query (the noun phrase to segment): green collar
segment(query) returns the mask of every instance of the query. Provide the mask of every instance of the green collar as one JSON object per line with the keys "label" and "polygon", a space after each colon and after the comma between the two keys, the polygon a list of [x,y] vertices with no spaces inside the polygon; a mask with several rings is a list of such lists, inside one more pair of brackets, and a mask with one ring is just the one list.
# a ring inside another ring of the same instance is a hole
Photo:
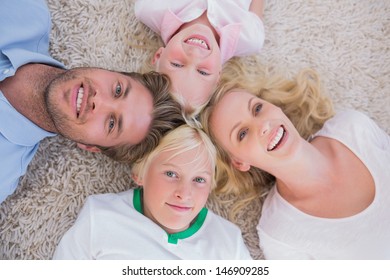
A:
{"label": "green collar", "polygon": [[[183,231],[171,234],[167,233],[168,237],[168,243],[175,244],[177,244],[179,239],[184,239],[190,237],[196,233],[202,226],[205,220],[207,215],[208,209],[204,207],[196,217],[194,221],[190,226],[190,227]],[[144,215],[142,207],[142,200],[143,190],[141,189],[134,189],[133,202],[134,208],[140,213]]]}

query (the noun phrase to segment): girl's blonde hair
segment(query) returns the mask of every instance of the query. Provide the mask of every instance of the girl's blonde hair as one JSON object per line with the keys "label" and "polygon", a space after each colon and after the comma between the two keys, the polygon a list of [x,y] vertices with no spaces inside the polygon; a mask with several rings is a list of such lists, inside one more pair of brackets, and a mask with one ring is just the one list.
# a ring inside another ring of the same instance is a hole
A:
{"label": "girl's blonde hair", "polygon": [[[156,66],[152,63],[154,55],[161,47],[166,47],[160,35],[154,32],[149,28],[145,25],[140,23],[142,25],[138,28],[142,31],[131,35],[131,39],[129,42],[129,47],[135,49],[141,49],[147,53],[146,60],[141,65],[139,72],[144,73],[153,72],[158,71]],[[182,94],[174,90],[171,83],[169,89],[171,93],[172,98],[181,105],[185,113],[189,116],[194,117],[198,115],[207,104],[210,100],[206,100],[203,104],[195,105],[189,103],[184,99]]]}
{"label": "girl's blonde hair", "polygon": [[[171,131],[162,138],[158,146],[151,152],[132,166],[132,173],[139,178],[143,178],[148,170],[151,163],[158,155],[164,152],[174,152],[170,158],[172,158],[190,150],[197,149],[197,156],[188,163],[206,166],[209,165],[212,167],[212,176],[211,189],[214,189],[216,184],[215,176],[216,156],[216,150],[214,145],[207,135],[199,128],[194,125],[189,124],[185,124]],[[207,160],[200,162],[199,160],[202,153],[207,153]]]}
{"label": "girl's blonde hair", "polygon": [[302,137],[306,139],[321,128],[325,121],[334,115],[334,111],[332,103],[329,97],[322,94],[320,81],[316,72],[310,69],[305,69],[298,74],[295,79],[290,80],[273,75],[271,75],[257,63],[243,63],[239,58],[234,58],[226,63],[223,70],[219,87],[201,114],[200,119],[206,133],[210,136],[217,148],[217,184],[216,193],[231,194],[239,195],[244,198],[233,208],[233,216],[240,208],[251,200],[266,193],[269,188],[274,182],[275,178],[269,174],[252,166],[248,172],[242,172],[236,169],[232,164],[229,153],[223,150],[214,136],[209,123],[215,106],[222,99],[224,95],[235,90],[244,90],[281,108],[295,126]]}

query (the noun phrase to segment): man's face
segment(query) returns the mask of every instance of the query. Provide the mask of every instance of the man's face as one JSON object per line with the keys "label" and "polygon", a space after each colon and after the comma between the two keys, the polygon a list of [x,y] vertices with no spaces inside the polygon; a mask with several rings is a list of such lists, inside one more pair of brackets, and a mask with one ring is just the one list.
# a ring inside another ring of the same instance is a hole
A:
{"label": "man's face", "polygon": [[132,77],[119,73],[96,68],[79,68],[69,70],[52,81],[47,89],[46,96],[47,108],[59,133],[65,137],[80,143],[107,147],[124,144],[135,145],[142,141],[148,133],[152,118],[153,104],[153,98],[148,89]]}

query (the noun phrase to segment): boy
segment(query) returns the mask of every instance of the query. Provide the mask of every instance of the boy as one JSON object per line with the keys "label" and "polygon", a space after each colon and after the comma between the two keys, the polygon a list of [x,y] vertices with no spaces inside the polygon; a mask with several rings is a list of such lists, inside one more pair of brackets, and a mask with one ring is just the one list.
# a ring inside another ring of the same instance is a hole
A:
{"label": "boy", "polygon": [[161,141],[157,148],[133,166],[133,180],[143,188],[133,189],[117,194],[107,194],[93,195],[88,198],[75,223],[63,237],[54,254],[54,259],[252,259],[244,243],[241,232],[237,226],[213,213],[204,207],[210,192],[215,184],[215,171],[216,149],[204,132],[188,125],[183,125],[167,134]]}

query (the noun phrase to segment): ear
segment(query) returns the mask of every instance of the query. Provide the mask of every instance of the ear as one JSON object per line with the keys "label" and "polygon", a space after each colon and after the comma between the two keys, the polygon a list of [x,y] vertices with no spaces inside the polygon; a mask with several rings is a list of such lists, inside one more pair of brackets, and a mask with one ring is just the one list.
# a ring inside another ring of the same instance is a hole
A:
{"label": "ear", "polygon": [[217,84],[219,84],[221,78],[221,74],[222,70],[220,70],[218,74]]}
{"label": "ear", "polygon": [[133,180],[138,186],[142,186],[143,185],[142,178],[138,177],[139,176],[133,173],[131,173],[131,176]]}
{"label": "ear", "polygon": [[156,62],[157,64],[159,60],[164,49],[164,47],[160,47],[155,53],[153,56],[152,61],[152,65],[156,65]]}
{"label": "ear", "polygon": [[101,150],[97,147],[92,145],[88,145],[80,143],[77,143],[77,146],[82,149],[86,150],[90,152],[101,152]]}
{"label": "ear", "polygon": [[239,161],[235,159],[232,159],[232,165],[237,169],[243,172],[247,172],[250,168],[250,165],[246,163]]}

